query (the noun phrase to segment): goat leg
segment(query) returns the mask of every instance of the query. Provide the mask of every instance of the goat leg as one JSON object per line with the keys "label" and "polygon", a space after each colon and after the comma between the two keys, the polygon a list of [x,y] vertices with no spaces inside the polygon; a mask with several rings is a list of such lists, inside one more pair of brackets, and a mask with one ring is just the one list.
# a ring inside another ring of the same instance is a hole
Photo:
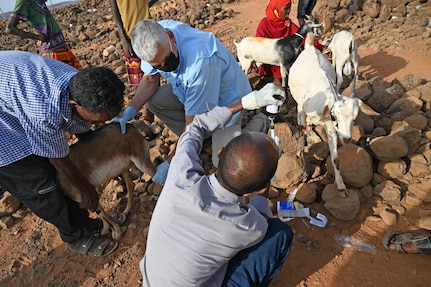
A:
{"label": "goat leg", "polygon": [[99,216],[102,219],[103,223],[103,228],[101,232],[103,236],[109,233],[109,229],[112,229],[112,238],[117,241],[121,240],[122,235],[128,227],[121,227],[115,222],[112,219],[105,211],[101,205],[100,202],[98,208],[97,212]]}
{"label": "goat leg", "polygon": [[126,184],[127,192],[128,196],[127,201],[127,205],[124,211],[123,212],[126,217],[129,214],[133,207],[133,201],[134,189],[134,185],[128,171],[127,171],[122,174],[124,180]]}

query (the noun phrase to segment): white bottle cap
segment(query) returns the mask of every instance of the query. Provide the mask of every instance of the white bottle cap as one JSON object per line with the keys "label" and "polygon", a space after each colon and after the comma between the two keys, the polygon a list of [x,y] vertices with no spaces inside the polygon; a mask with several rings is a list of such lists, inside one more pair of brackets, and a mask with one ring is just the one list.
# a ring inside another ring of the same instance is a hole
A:
{"label": "white bottle cap", "polygon": [[269,105],[267,106],[266,107],[266,111],[269,113],[273,114],[277,114],[280,110],[280,106],[274,105]]}

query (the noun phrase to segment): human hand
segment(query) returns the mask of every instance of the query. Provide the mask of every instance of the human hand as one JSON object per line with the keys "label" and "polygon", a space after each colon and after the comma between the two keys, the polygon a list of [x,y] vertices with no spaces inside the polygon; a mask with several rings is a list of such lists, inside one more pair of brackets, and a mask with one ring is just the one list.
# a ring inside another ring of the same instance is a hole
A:
{"label": "human hand", "polygon": [[41,33],[37,33],[36,35],[37,35],[36,39],[37,41],[37,45],[39,45],[39,46],[43,43],[47,42],[48,39],[47,38],[45,34]]}
{"label": "human hand", "polygon": [[96,211],[98,207],[99,201],[99,196],[95,189],[93,189],[93,190],[85,192],[81,192],[81,202],[79,203],[79,207],[82,209],[88,209],[92,211]]}
{"label": "human hand", "polygon": [[281,106],[285,99],[285,90],[272,83],[267,83],[262,89],[254,91],[241,98],[241,103],[244,109],[249,110],[253,110],[269,105],[274,105]]}
{"label": "human hand", "polygon": [[123,113],[111,120],[111,122],[116,122],[120,123],[122,135],[126,133],[126,125],[128,121],[134,118],[137,114],[137,110],[134,108],[130,106],[126,108]]}
{"label": "human hand", "polygon": [[123,48],[124,54],[125,54],[127,58],[136,58],[136,56],[133,49],[131,44],[130,39],[124,39],[122,43],[123,44]]}
{"label": "human hand", "polygon": [[156,167],[156,171],[153,177],[152,176],[152,181],[159,184],[164,185],[166,181],[167,176],[169,169],[170,163],[166,160],[164,161]]}

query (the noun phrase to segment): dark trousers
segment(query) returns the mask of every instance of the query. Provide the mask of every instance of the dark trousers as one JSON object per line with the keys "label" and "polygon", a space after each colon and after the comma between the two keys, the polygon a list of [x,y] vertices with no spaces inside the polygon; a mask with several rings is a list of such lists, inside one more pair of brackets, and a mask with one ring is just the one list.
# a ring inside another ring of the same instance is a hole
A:
{"label": "dark trousers", "polygon": [[285,261],[290,253],[293,236],[293,233],[290,227],[277,218],[270,218],[268,221],[268,230],[263,240],[254,246],[241,251],[231,259],[228,265],[226,273],[222,287],[237,287],[241,286],[256,287],[261,287],[268,286],[273,278],[280,272]]}
{"label": "dark trousers", "polygon": [[0,185],[17,198],[34,213],[41,218],[53,224],[58,230],[63,241],[67,242],[71,242],[75,241],[81,237],[82,233],[80,226],[89,220],[87,210],[80,209],[78,204],[65,196],[56,178],[56,171],[47,158],[43,158],[35,155],[31,155],[21,160],[0,168]]}

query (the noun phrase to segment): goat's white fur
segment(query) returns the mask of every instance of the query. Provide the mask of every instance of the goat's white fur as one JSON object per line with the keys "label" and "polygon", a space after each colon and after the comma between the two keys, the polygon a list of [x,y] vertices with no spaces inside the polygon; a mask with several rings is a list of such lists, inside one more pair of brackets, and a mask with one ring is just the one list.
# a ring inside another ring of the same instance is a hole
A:
{"label": "goat's white fur", "polygon": [[[282,77],[282,87],[286,87],[286,80],[290,67],[287,67],[282,63],[286,61],[283,55],[283,49],[279,46],[285,47],[282,43],[277,47],[277,42],[282,39],[293,37],[298,37],[303,40],[305,35],[301,35],[301,26],[300,29],[295,34],[282,38],[249,37],[244,38],[243,40],[239,42],[234,38],[234,43],[236,47],[238,60],[241,67],[245,74],[248,74],[252,63],[255,62],[257,66],[264,64],[274,65],[280,67],[280,73]],[[314,18],[307,16],[307,23],[316,37],[321,33],[321,28],[324,23],[314,23]],[[296,57],[300,50],[301,45],[299,45],[294,47],[289,46],[289,49],[293,48],[295,50],[290,52]],[[293,57],[289,62],[289,66],[293,63],[294,59]]]}
{"label": "goat's white fur", "polygon": [[[150,159],[149,147],[143,135],[131,124],[127,124],[127,132],[122,135],[118,124],[110,124],[95,131],[76,143],[70,146],[69,158],[95,188],[121,174],[125,182],[128,193],[128,197],[127,206],[123,213],[126,215],[130,212],[133,202],[134,185],[129,175],[129,169],[133,163],[137,168],[151,176],[155,174],[155,167],[153,163]],[[112,227],[112,239],[119,240],[125,230],[112,220],[110,216],[106,214],[99,201],[98,210],[100,212],[99,216],[103,221],[103,225],[102,234],[107,234]],[[76,202],[81,202],[81,191],[74,189],[70,183],[58,173],[58,179],[66,195]]]}
{"label": "goat's white fur", "polygon": [[353,35],[349,31],[343,30],[336,33],[333,37],[328,47],[332,53],[332,63],[336,71],[337,77],[336,83],[338,92],[340,92],[340,88],[343,81],[343,74],[347,76],[351,75],[353,65],[353,69],[354,75],[351,84],[350,96],[354,95],[356,83],[358,76],[358,48],[355,40]]}
{"label": "goat's white fur", "polygon": [[247,74],[250,72],[251,63],[255,62],[257,66],[260,66],[262,63],[271,65],[280,66],[280,72],[283,78],[286,76],[286,71],[285,71],[277,52],[275,48],[276,42],[281,38],[248,37],[246,37],[239,42],[234,38],[234,43],[236,47],[238,60],[241,67],[243,71]]}
{"label": "goat's white fur", "polygon": [[312,45],[313,41],[313,37],[309,34],[306,41],[305,47],[291,67],[288,82],[291,94],[297,103],[298,123],[301,127],[306,127],[306,119],[310,120],[313,125],[323,125],[327,134],[332,164],[334,169],[335,182],[338,190],[345,190],[346,188],[338,167],[337,140],[339,137],[344,143],[344,139],[350,139],[352,134],[352,127],[360,109],[367,114],[372,115],[379,115],[359,99],[352,97],[345,97],[338,93],[335,86],[336,74],[332,64],[323,56],[321,52]]}

